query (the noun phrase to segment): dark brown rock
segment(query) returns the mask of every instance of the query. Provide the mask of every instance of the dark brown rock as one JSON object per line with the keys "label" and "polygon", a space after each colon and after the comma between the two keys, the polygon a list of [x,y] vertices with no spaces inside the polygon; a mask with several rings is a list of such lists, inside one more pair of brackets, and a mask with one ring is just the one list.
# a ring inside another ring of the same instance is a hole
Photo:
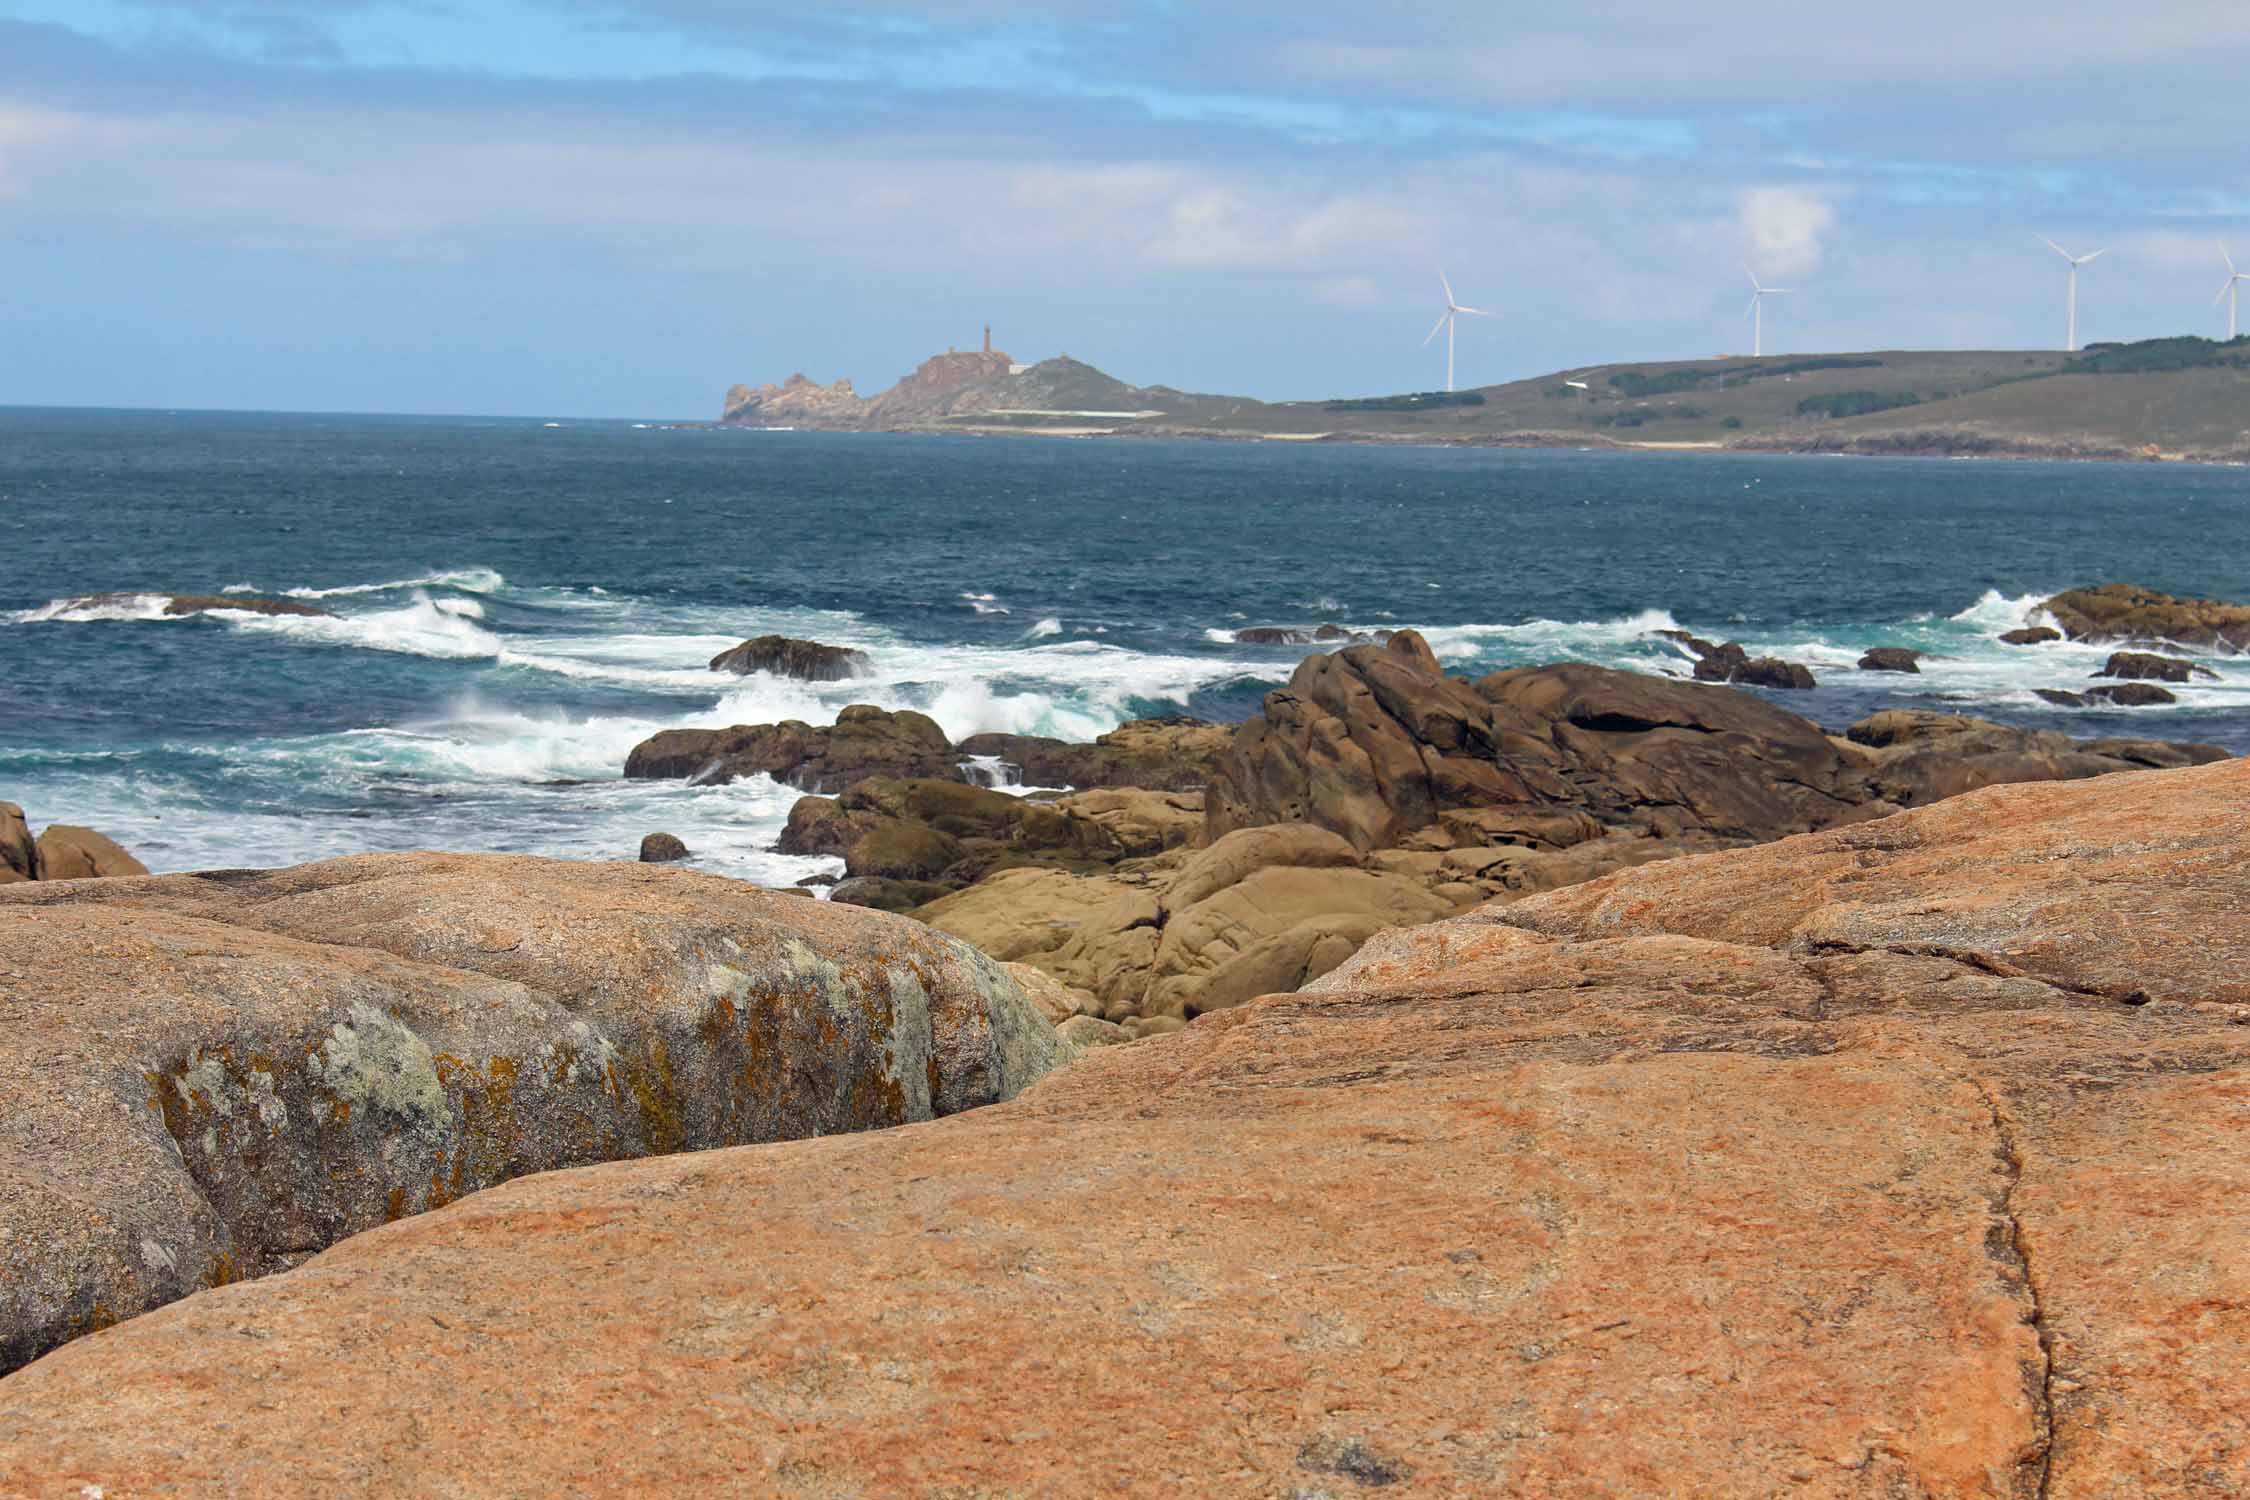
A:
{"label": "dark brown rock", "polygon": [[1878,647],[1865,652],[1856,665],[1860,670],[1919,674],[1919,663],[1926,653],[1906,648]]}
{"label": "dark brown rock", "polygon": [[2156,706],[2178,702],[2176,696],[2166,688],[2149,682],[2131,681],[2122,683],[2089,688],[2083,695],[2087,700],[2122,707]]}
{"label": "dark brown rock", "polygon": [[1773,657],[1749,659],[1735,666],[1726,680],[1731,684],[1789,690],[1810,690],[1816,686],[1815,678],[1810,669],[1800,664]]}
{"label": "dark brown rock", "polygon": [[2001,643],[2017,646],[2028,646],[2049,643],[2065,639],[2061,631],[2049,626],[2035,626],[2015,629],[2002,633],[1998,638]]}
{"label": "dark brown rock", "polygon": [[712,670],[743,675],[763,673],[805,681],[840,681],[867,674],[868,659],[863,651],[777,635],[768,635],[748,640],[713,657],[709,664]]}
{"label": "dark brown rock", "polygon": [[2127,680],[2142,680],[2184,684],[2198,676],[2214,680],[2219,675],[2185,658],[2138,652],[2117,652],[2110,656],[2102,669],[2092,675]]}
{"label": "dark brown rock", "polygon": [[957,890],[957,886],[940,882],[898,879],[875,876],[857,876],[838,882],[831,890],[829,899],[835,903],[903,914],[941,899]]}
{"label": "dark brown rock", "polygon": [[331,611],[295,600],[264,598],[247,595],[221,595],[217,596],[172,596],[166,604],[164,614],[178,616],[210,612],[245,612],[268,616],[332,617]]}
{"label": "dark brown rock", "polygon": [[40,872],[37,843],[29,831],[22,807],[10,802],[0,802],[0,884],[38,880]]}
{"label": "dark brown rock", "polygon": [[1793,690],[1810,690],[1816,681],[1808,668],[1773,657],[1751,658],[1744,647],[1734,641],[1716,645],[1682,630],[1664,630],[1656,633],[1681,644],[1698,658],[1692,674],[1696,681]]}
{"label": "dark brown rock", "polygon": [[2037,697],[2050,704],[2060,707],[2081,708],[2086,706],[2087,701],[2084,695],[2065,690],[2046,688],[2037,688],[2032,690]]}
{"label": "dark brown rock", "polygon": [[676,862],[688,858],[690,853],[684,842],[676,836],[667,832],[654,832],[645,836],[640,845],[639,860],[644,863],[663,863]]}
{"label": "dark brown rock", "polygon": [[875,775],[958,779],[958,754],[934,720],[911,710],[890,711],[864,705],[845,707],[832,727],[816,727],[794,720],[771,725],[665,731],[634,747],[623,773],[631,779],[689,779],[698,784],[715,784],[761,774],[810,792],[835,792]]}

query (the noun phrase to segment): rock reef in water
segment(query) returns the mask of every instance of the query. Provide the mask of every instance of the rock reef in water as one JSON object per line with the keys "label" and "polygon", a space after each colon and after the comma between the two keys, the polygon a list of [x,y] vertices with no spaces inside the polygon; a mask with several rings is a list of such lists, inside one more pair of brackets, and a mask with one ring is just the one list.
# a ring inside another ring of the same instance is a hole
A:
{"label": "rock reef in water", "polygon": [[2077,642],[2134,646],[2169,645],[2237,653],[2250,651],[2250,605],[2177,597],[2135,585],[2111,584],[2065,592],[2045,601],[2040,608],[2066,638]]}
{"label": "rock reef in water", "polygon": [[2161,1497],[2250,1493],[2250,1408],[2238,1372],[2250,1331],[2250,927],[2250,766],[2233,762],[2174,772],[1996,789],[1863,825],[1632,871],[1508,907],[1382,936],[1310,990],[1229,1010],[1155,1043],[1097,1050],[1008,1103],[902,1133],[854,1135],[535,1176],[339,1246],[288,1274],[188,1300],[71,1345],[0,1384],[0,1490],[337,1496],[415,1491],[904,1494],[1588,1494]]}
{"label": "rock reef in water", "polygon": [[[921,924],[679,870],[508,856],[371,855],[275,871],[13,885],[0,892],[0,1239],[0,1368],[193,1291],[285,1268],[341,1239],[527,1173],[631,1157],[908,1124],[1010,1097],[1059,1058],[1052,1030],[993,961]],[[0,1416],[0,1454],[19,1435]]]}
{"label": "rock reef in water", "polygon": [[776,635],[768,635],[748,640],[713,657],[709,662],[710,670],[743,675],[763,673],[804,681],[839,681],[865,675],[870,664],[864,651]]}

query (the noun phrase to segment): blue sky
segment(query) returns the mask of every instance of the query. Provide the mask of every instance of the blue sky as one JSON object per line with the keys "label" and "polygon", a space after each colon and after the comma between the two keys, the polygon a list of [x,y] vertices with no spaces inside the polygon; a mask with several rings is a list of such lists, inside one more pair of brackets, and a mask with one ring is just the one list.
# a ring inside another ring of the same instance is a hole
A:
{"label": "blue sky", "polygon": [[987,323],[1019,359],[1069,352],[1129,379],[1286,399],[1437,385],[1443,353],[1421,348],[1444,265],[1464,298],[1503,315],[1462,329],[1464,384],[1598,361],[1702,356],[1746,348],[1744,260],[1798,292],[1768,307],[1768,349],[2055,346],[2063,334],[2063,266],[2034,236],[2112,253],[2084,273],[2080,328],[2088,340],[2222,330],[2220,240],[2250,266],[2249,5],[1895,1],[1848,16],[1778,0],[1250,4],[972,0],[787,6],[714,0],[0,0],[0,402],[703,417],[728,384],[804,373],[876,389]]}

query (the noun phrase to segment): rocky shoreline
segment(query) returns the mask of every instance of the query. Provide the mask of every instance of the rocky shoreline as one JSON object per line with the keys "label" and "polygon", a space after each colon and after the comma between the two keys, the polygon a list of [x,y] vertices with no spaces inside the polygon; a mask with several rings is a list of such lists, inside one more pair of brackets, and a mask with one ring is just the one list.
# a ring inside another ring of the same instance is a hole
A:
{"label": "rocky shoreline", "polygon": [[[291,1271],[197,1295],[71,1343],[0,1382],[0,1491],[81,1495],[660,1492],[858,1494],[1692,1494],[2182,1496],[2250,1491],[2238,1351],[2250,1333],[2250,1167],[2240,1146],[2250,1092],[2250,773],[2235,761],[2065,783],[1999,786],[1867,822],[1656,865],[1379,937],[1306,989],[1206,1017],[1164,1042],[1092,1052],[1006,1101],[916,1127],[543,1173],[347,1240]],[[508,881],[463,868],[455,918],[422,895],[388,904],[369,930],[405,947],[435,917],[445,959],[478,956],[488,984],[573,934],[543,932],[539,886],[503,919],[479,904]],[[0,921],[128,919],[146,933],[193,885],[131,880],[65,887],[55,908],[0,895]],[[325,911],[260,899],[178,953],[275,942],[278,921],[332,923],[355,906],[337,875]],[[904,943],[919,925],[807,902],[767,902]],[[682,876],[654,870],[641,889],[662,910]],[[572,875],[608,902],[618,866]]]}

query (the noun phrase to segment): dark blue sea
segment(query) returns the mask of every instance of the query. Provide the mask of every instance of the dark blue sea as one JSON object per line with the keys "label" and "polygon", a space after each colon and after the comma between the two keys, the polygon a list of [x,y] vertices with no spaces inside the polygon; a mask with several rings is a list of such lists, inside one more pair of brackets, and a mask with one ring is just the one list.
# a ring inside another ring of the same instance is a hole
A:
{"label": "dark blue sea", "polygon": [[[1652,671],[1685,671],[1685,657],[1653,631],[1676,625],[1811,664],[1821,686],[1776,699],[1834,728],[1884,706],[1927,705],[2071,731],[2201,740],[2250,751],[2250,662],[2224,660],[2174,708],[2052,711],[2031,689],[2084,686],[2103,652],[1997,644],[2043,597],[2070,585],[2129,580],[2180,593],[2250,600],[2250,470],[2234,468],[808,434],[597,422],[14,410],[0,410],[0,792],[33,820],[101,827],[158,870],[270,864],[369,850],[432,847],[629,858],[646,830],[678,832],[709,868],[776,882],[820,867],[766,852],[795,793],[762,781],[719,788],[624,783],[617,774],[632,744],[663,726],[830,719],[852,701],[924,709],[957,737],[989,728],[1086,738],[1139,714],[1245,717],[1305,652],[1236,642],[1244,625],[1416,626],[1459,673],[1569,658]],[[873,677],[819,687],[711,674],[714,652],[769,631],[864,647]],[[159,615],[159,600],[72,603],[92,594],[218,593],[286,594],[334,610],[335,619]],[[1858,673],[1851,664],[1875,643],[1936,652],[1919,678]]]}

